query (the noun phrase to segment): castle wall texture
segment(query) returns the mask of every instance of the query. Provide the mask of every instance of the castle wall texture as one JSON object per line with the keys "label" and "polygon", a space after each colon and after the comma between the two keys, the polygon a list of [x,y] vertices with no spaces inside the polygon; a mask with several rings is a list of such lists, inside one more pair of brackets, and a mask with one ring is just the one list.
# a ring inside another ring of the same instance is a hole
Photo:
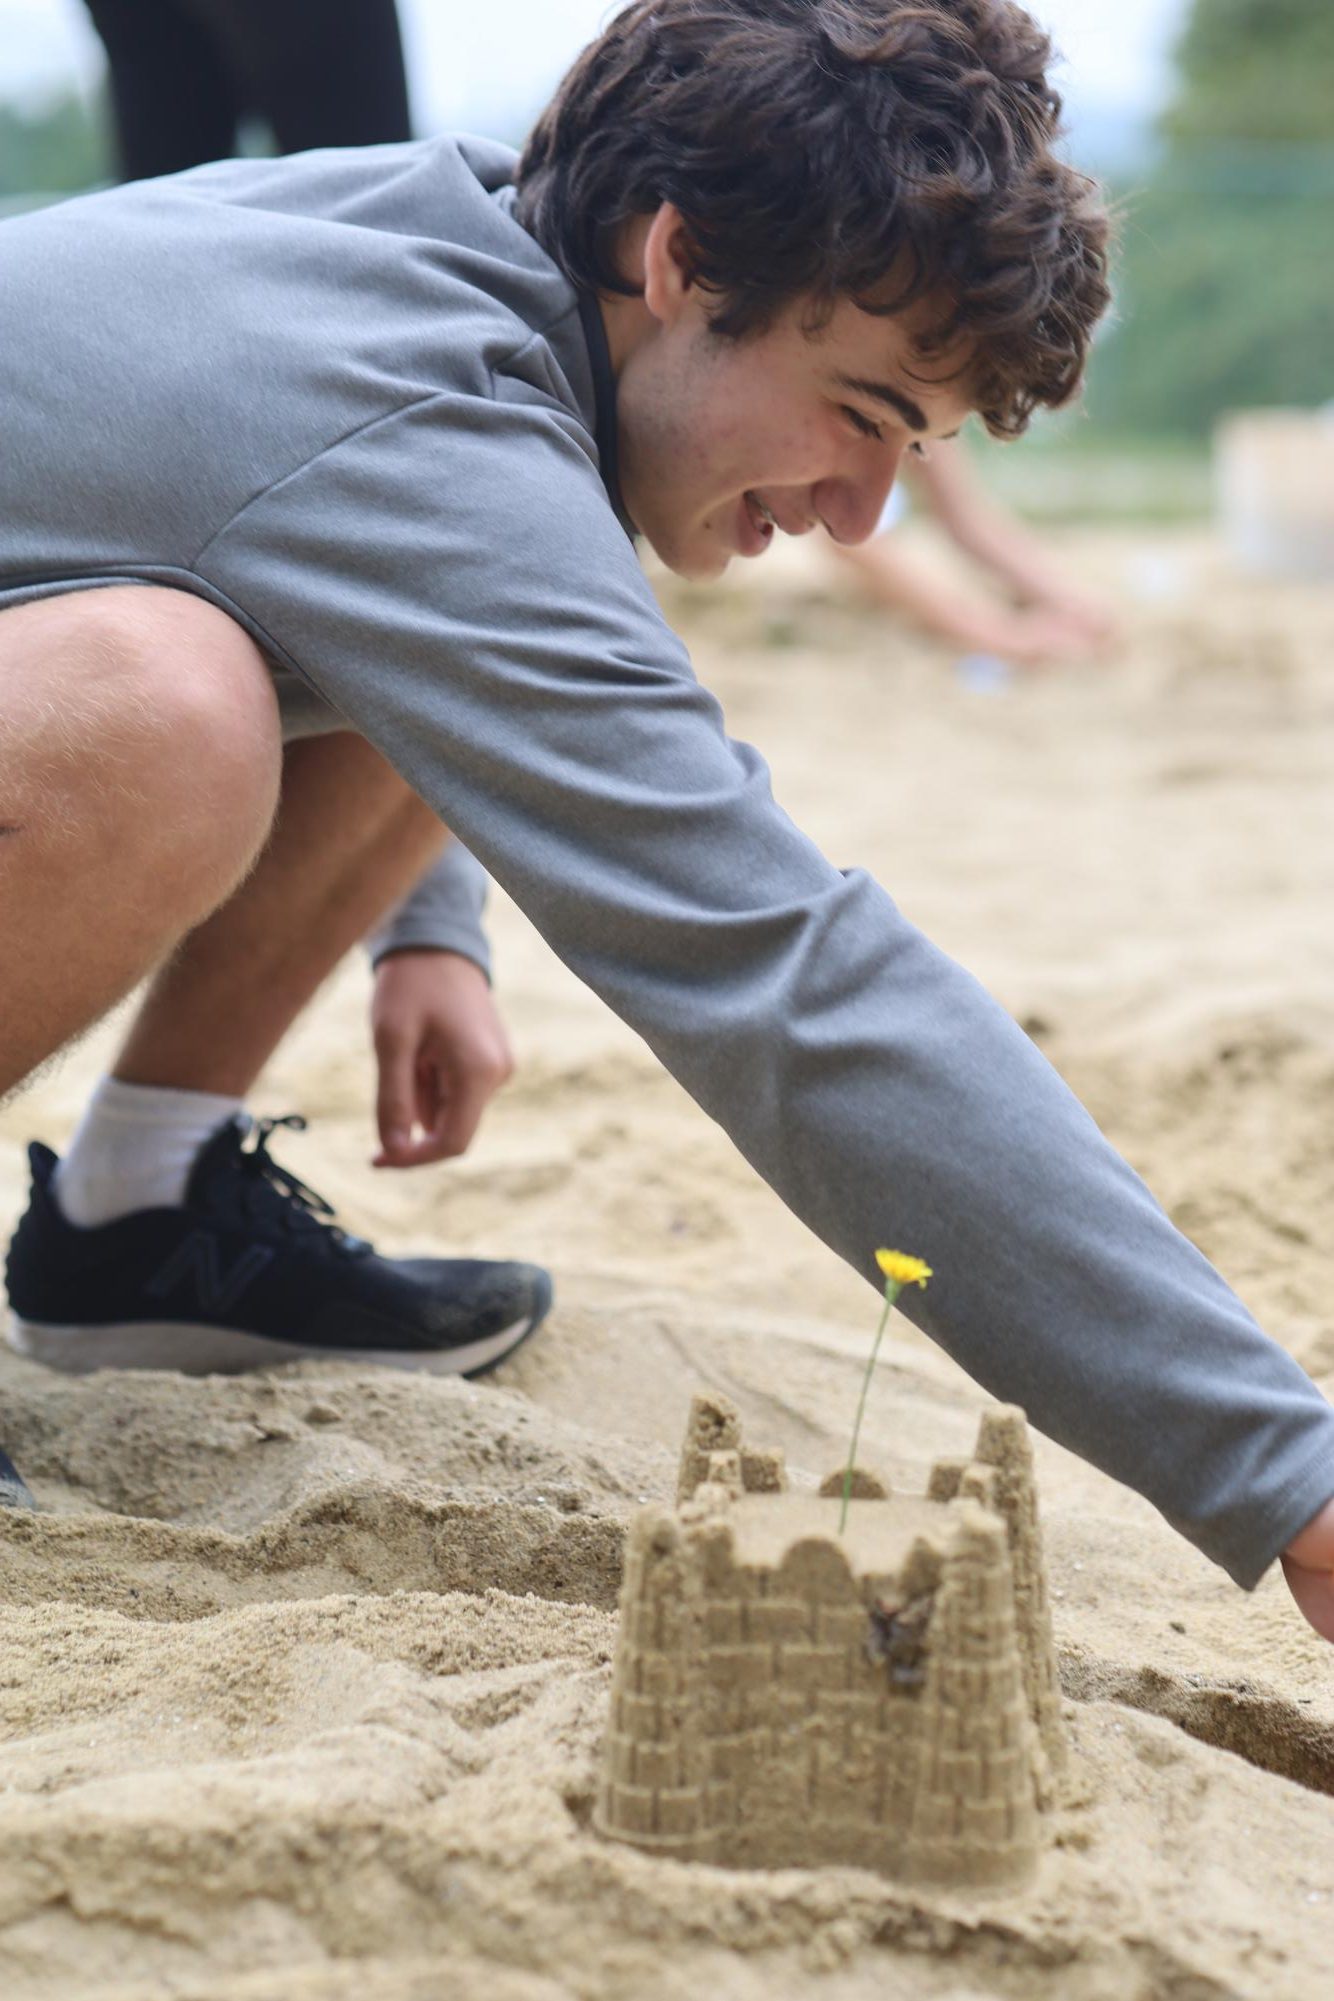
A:
{"label": "castle wall texture", "polygon": [[697,1399],[684,1452],[679,1507],[643,1509],[629,1535],[609,1727],[595,1821],[601,1832],[663,1855],[748,1867],[849,1863],[912,1880],[994,1889],[1019,1884],[1034,1871],[1051,1775],[1063,1752],[1026,1430],[1020,1415],[1003,1411],[969,1466],[938,1469],[934,1500],[855,1500],[847,1539],[837,1536],[838,1500],[783,1494],[775,1455],[747,1454],[729,1408],[719,1399]]}

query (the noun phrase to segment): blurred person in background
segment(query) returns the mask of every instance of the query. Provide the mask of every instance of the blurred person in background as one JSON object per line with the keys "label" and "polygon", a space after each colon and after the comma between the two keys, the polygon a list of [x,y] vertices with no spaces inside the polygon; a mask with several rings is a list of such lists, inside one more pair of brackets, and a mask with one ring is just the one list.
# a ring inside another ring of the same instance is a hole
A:
{"label": "blurred person in background", "polygon": [[85,0],[106,52],[121,172],[129,180],[161,176],[236,154],[245,122],[259,119],[270,129],[278,153],[408,140],[411,120],[396,0],[203,0]]}
{"label": "blurred person in background", "polygon": [[942,440],[904,462],[907,487],[957,548],[994,581],[1004,595],[987,597],[961,590],[923,564],[896,532],[910,508],[901,474],[871,539],[853,546],[826,540],[832,558],[875,602],[973,659],[989,657],[1012,666],[1031,667],[1100,657],[1114,644],[1118,630],[1112,609],[1068,578],[1058,557],[986,493],[960,441]]}

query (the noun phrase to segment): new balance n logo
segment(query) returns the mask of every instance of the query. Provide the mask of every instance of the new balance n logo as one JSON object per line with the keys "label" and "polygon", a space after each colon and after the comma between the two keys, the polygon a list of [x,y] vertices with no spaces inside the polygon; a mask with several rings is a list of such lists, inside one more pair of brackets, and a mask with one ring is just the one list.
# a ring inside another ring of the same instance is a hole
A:
{"label": "new balance n logo", "polygon": [[146,1282],[145,1291],[155,1298],[164,1299],[182,1290],[206,1315],[225,1315],[276,1255],[274,1249],[251,1244],[239,1254],[230,1267],[223,1269],[217,1236],[201,1229],[190,1232],[160,1269]]}

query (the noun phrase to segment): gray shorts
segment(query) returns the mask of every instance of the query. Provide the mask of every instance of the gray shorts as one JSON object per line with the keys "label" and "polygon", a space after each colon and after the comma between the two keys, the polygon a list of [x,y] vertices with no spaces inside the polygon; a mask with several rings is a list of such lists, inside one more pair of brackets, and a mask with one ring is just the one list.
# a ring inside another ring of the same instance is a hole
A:
{"label": "gray shorts", "polygon": [[318,736],[352,728],[347,720],[308,685],[289,669],[269,663],[278,700],[283,742],[289,742],[302,738]]}

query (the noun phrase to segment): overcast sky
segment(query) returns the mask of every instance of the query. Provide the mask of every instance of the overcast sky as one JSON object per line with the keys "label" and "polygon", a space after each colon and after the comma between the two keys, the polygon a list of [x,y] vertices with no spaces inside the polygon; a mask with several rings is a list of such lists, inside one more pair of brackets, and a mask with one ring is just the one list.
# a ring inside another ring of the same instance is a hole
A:
{"label": "overcast sky", "polygon": [[[513,133],[523,126],[572,57],[616,7],[607,0],[490,0],[400,0],[418,125],[424,131],[445,127]],[[1189,0],[1034,0],[1030,10],[1050,29],[1066,59],[1059,81],[1076,117],[1081,102],[1133,112],[1156,109],[1166,87],[1168,54]],[[91,81],[99,67],[98,46],[79,0],[0,0],[0,96],[55,87],[72,76]]]}

